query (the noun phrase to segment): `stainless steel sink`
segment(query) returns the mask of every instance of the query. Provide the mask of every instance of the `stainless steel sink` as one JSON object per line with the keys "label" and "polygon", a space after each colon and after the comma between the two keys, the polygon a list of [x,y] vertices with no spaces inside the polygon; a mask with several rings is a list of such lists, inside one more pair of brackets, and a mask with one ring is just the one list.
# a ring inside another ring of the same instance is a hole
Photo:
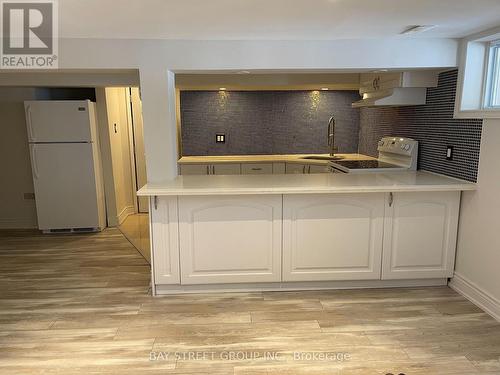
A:
{"label": "stainless steel sink", "polygon": [[341,160],[345,158],[342,156],[332,156],[314,155],[309,155],[311,156],[307,156],[301,157],[301,159],[314,160]]}

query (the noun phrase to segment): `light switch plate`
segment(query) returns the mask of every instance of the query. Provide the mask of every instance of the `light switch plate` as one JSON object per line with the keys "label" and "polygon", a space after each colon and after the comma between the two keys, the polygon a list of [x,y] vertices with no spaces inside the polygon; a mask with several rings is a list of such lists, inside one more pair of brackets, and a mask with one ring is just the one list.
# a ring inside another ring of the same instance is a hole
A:
{"label": "light switch plate", "polygon": [[216,133],[216,143],[225,143],[225,134],[223,133]]}

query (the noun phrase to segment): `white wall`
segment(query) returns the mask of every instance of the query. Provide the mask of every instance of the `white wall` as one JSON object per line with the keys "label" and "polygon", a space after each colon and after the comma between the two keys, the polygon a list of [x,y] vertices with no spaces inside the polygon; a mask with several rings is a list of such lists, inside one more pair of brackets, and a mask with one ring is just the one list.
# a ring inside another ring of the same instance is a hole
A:
{"label": "white wall", "polygon": [[368,70],[383,68],[429,68],[456,67],[458,41],[453,39],[411,39],[402,37],[387,39],[368,39],[321,41],[205,41],[70,39],[59,39],[59,64],[61,69],[78,70],[139,69],[142,98],[148,181],[153,182],[168,179],[177,175],[177,157],[174,76],[168,71],[183,72],[202,70],[248,70],[271,71],[279,70],[298,71],[338,71],[347,72],[361,69]]}
{"label": "white wall", "polygon": [[0,173],[1,177],[0,190],[0,228],[36,228],[37,224],[35,200],[24,198],[24,193],[33,193],[34,191],[29,153],[24,107],[24,101],[40,99],[43,91],[31,88],[0,88],[0,127],[1,131],[0,142]]}
{"label": "white wall", "polygon": [[[107,117],[107,123],[103,124],[99,124],[100,127],[107,126],[109,137],[109,142],[114,192],[116,212],[116,218],[110,218],[110,225],[121,224],[128,215],[135,212],[134,195],[132,179],[133,178],[129,132],[128,114],[126,88],[105,88],[105,94]],[[107,198],[112,197],[112,194],[106,194]]]}
{"label": "white wall", "polygon": [[456,267],[456,273],[459,278],[468,283],[496,301],[500,309],[500,170],[498,157],[500,142],[500,119],[484,119],[482,138],[477,191],[464,193],[462,198]]}
{"label": "white wall", "polygon": [[217,70],[331,70],[347,71],[357,69],[404,68],[456,67],[458,41],[450,39],[421,39],[393,38],[382,40],[289,41],[183,41],[137,40],[72,39],[60,40],[60,67],[70,69],[138,68],[143,102],[144,133],[145,139],[148,181],[155,182],[175,177],[177,173],[177,146],[176,137],[174,76],[170,71]]}

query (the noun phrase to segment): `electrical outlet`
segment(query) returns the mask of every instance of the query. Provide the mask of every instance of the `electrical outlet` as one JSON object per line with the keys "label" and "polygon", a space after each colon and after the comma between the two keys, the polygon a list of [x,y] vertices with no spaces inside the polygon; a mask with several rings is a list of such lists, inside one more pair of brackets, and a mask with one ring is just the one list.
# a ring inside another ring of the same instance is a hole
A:
{"label": "electrical outlet", "polygon": [[33,193],[24,193],[23,195],[25,200],[34,200],[35,198],[35,194]]}
{"label": "electrical outlet", "polygon": [[454,146],[447,146],[446,155],[446,160],[453,160],[453,154]]}
{"label": "electrical outlet", "polygon": [[225,143],[225,134],[223,133],[217,133],[216,136],[216,143]]}

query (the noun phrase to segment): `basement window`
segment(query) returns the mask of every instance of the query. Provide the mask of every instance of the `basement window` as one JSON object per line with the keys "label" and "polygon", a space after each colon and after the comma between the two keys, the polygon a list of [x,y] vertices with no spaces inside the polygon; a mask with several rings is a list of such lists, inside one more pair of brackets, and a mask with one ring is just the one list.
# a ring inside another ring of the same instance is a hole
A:
{"label": "basement window", "polygon": [[488,57],[488,65],[487,74],[485,95],[484,100],[484,108],[489,109],[500,109],[500,39],[491,43],[490,45]]}

